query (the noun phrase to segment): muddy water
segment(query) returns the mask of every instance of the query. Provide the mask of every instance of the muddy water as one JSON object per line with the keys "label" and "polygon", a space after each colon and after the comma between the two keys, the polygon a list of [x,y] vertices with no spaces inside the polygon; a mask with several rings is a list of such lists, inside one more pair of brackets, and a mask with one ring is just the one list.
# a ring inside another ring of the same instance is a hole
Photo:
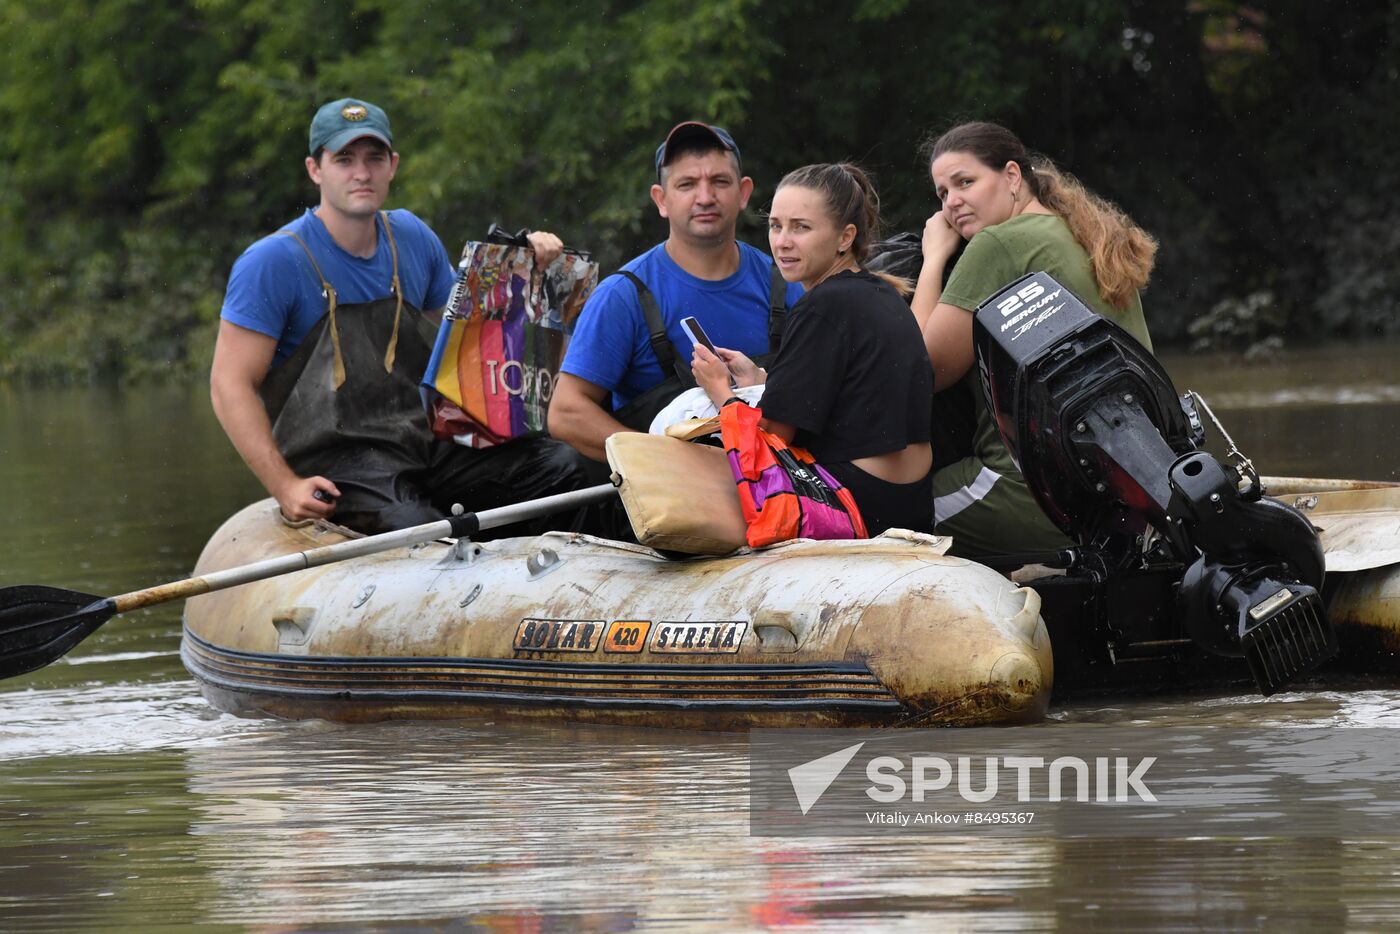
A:
{"label": "muddy water", "polygon": [[[1153,928],[1394,929],[1400,922],[1400,844],[1394,842],[1232,838],[1089,840],[1005,837],[761,838],[748,835],[746,746],[743,736],[481,723],[354,726],[238,720],[208,709],[178,663],[179,608],[163,606],[112,622],[59,665],[0,685],[0,930],[192,929],[297,930],[438,927],[452,921],[492,930],[761,929],[848,930],[867,927],[980,931]],[[0,393],[0,584],[45,583],[107,595],[182,576],[218,521],[258,494],[196,391]],[[1219,358],[1168,358],[1178,384],[1204,392],[1242,447],[1266,473],[1400,480],[1400,384],[1393,346],[1298,351],[1272,365],[1248,367]],[[1057,707],[1044,730],[1066,722],[1211,726],[1400,726],[1400,687],[1351,683],[1329,692],[1086,701]]]}

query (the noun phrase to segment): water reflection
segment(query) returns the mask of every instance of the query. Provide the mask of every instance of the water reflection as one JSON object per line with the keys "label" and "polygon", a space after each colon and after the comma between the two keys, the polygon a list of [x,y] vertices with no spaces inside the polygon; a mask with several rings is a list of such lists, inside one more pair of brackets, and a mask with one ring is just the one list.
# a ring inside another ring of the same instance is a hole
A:
{"label": "water reflection", "polygon": [[1396,841],[1252,839],[1061,839],[969,836],[776,839],[747,836],[747,750],[742,737],[578,727],[392,724],[363,727],[263,722],[185,750],[35,760],[30,768],[0,767],[4,780],[0,911],[23,930],[63,929],[160,916],[175,926],[199,923],[281,931],[376,925],[437,926],[448,919],[494,930],[768,929],[843,930],[865,927],[982,931],[1105,928],[1386,928],[1397,921]]}
{"label": "water reflection", "polygon": [[[393,891],[407,918],[505,918],[616,930],[641,926],[720,930],[790,924],[847,929],[856,918],[897,917],[912,911],[935,923],[976,911],[988,913],[973,929],[1014,930],[1028,925],[1017,891],[1047,884],[1047,843],[927,841],[891,845],[888,840],[783,841],[747,837],[747,747],[743,737],[576,728],[430,728],[393,725],[353,731],[353,746],[324,731],[291,733],[192,750],[188,765],[202,818],[191,831],[202,838],[202,859],[221,886],[226,914],[215,919],[243,922],[367,921],[381,916],[376,892]],[[989,879],[988,859],[1000,869]]]}

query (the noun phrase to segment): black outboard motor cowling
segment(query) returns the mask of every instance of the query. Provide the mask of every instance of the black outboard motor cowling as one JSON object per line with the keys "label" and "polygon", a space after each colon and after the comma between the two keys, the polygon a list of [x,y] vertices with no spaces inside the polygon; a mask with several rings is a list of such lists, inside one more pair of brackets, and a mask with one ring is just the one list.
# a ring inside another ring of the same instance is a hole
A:
{"label": "black outboard motor cowling", "polygon": [[1179,590],[1179,607],[1186,630],[1201,647],[1217,654],[1246,656],[1259,689],[1267,696],[1336,654],[1337,644],[1318,593],[1323,577],[1323,552],[1312,525],[1295,509],[1263,497],[1259,485],[1203,450],[1199,422],[1178,396],[1164,368],[1132,336],[1090,308],[1047,273],[1029,273],[978,307],[973,338],[987,405],[1039,505],[1062,531],[1114,564],[1141,558],[1140,537],[1149,524],[1160,532],[1185,570]]}
{"label": "black outboard motor cowling", "polygon": [[[1142,470],[1125,474],[1120,466],[1145,457],[1153,465],[1196,449],[1189,424],[1167,374],[1158,361],[1133,338],[1088,307],[1045,272],[1027,275],[978,307],[974,338],[988,409],[997,420],[1004,440],[1044,512],[1071,537],[1113,526],[1119,510],[1101,487],[1114,480],[1124,481],[1124,503],[1139,513],[1165,512],[1169,496],[1165,473]],[[1116,457],[1099,456],[1086,464],[1086,454],[1064,441],[1096,436],[1113,445],[1115,416],[1121,423],[1132,412],[1140,413],[1133,426],[1135,444],[1151,450],[1139,452],[1120,442]],[[1132,489],[1134,482],[1147,488]]]}

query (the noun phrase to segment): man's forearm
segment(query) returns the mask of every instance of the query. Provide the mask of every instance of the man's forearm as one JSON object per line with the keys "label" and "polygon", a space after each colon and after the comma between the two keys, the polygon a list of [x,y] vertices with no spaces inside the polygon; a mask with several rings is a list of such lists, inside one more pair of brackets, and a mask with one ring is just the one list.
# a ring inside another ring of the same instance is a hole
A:
{"label": "man's forearm", "polygon": [[554,438],[568,444],[589,458],[606,463],[605,441],[610,434],[632,430],[615,419],[599,405],[587,399],[575,400],[557,409],[558,398],[551,406],[549,422],[550,433]]}
{"label": "man's forearm", "polygon": [[265,407],[252,387],[222,386],[216,383],[211,394],[215,414],[238,453],[270,494],[276,496],[289,483],[299,478],[277,448]]}
{"label": "man's forearm", "polygon": [[592,412],[580,412],[578,417],[571,417],[567,420],[577,427],[568,429],[569,437],[554,436],[572,446],[591,459],[606,463],[605,441],[611,434],[633,430],[619,422],[597,406],[590,406]]}
{"label": "man's forearm", "polygon": [[610,394],[610,390],[568,373],[561,371],[548,412],[548,428],[552,437],[569,445],[591,459],[606,463],[605,441],[609,436],[618,432],[631,430],[614,418],[604,404]]}

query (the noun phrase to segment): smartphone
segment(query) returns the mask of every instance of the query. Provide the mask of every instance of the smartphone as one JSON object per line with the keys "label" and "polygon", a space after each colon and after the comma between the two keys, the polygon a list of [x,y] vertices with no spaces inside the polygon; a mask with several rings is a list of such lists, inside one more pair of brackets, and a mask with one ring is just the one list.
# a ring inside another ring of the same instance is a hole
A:
{"label": "smartphone", "polygon": [[684,317],[680,323],[682,328],[695,344],[701,344],[717,356],[718,354],[714,344],[705,332],[696,317]]}
{"label": "smartphone", "polygon": [[[703,345],[712,353],[719,357],[718,353],[714,344],[695,317],[684,317],[680,323],[682,328],[694,344]],[[731,388],[737,388],[737,382],[732,373],[729,373],[729,384]],[[729,372],[727,366],[725,372]]]}

